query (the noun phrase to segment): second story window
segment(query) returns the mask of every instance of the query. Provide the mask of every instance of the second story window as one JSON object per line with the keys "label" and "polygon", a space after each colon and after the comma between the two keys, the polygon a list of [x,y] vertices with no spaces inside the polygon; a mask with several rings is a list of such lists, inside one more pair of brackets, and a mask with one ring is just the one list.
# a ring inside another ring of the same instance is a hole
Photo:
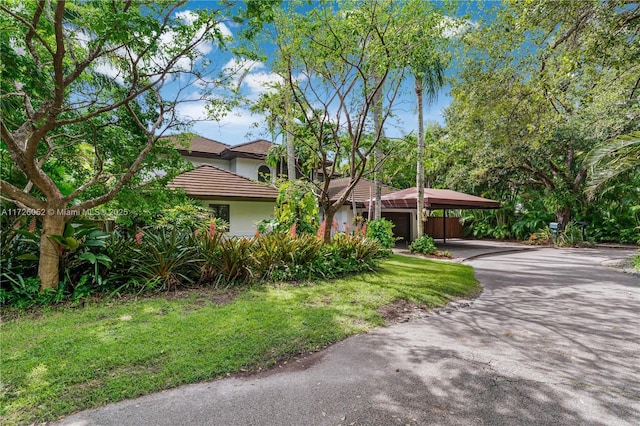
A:
{"label": "second story window", "polygon": [[269,167],[265,165],[259,167],[258,172],[258,180],[259,182],[263,182],[270,183],[271,181],[271,171]]}

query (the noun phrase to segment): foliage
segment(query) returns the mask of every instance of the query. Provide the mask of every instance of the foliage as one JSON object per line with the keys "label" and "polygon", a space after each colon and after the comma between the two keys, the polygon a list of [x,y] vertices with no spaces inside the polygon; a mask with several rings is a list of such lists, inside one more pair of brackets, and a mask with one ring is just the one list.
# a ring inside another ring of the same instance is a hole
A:
{"label": "foliage", "polygon": [[[479,193],[489,191],[500,194],[536,192],[553,211],[556,222],[565,227],[572,218],[581,220],[588,203],[584,191],[588,165],[587,153],[605,141],[637,130],[640,123],[640,107],[636,99],[637,77],[640,73],[637,44],[629,44],[628,34],[637,34],[639,9],[618,7],[618,2],[568,2],[540,1],[520,3],[504,3],[484,13],[491,23],[480,22],[461,35],[460,72],[452,83],[453,102],[446,112],[447,132],[441,139],[441,144],[453,147],[447,179],[449,187]],[[508,225],[500,234],[509,234]]]}
{"label": "foliage", "polygon": [[368,221],[367,224],[366,237],[374,240],[378,242],[382,248],[389,250],[395,246],[395,239],[393,231],[394,223],[388,220],[382,218]]}
{"label": "foliage", "polygon": [[314,276],[330,278],[338,277],[345,274],[367,271],[372,271],[376,269],[379,259],[389,254],[388,251],[382,248],[377,241],[367,238],[363,238],[353,235],[339,233],[334,236],[330,244],[324,246],[319,259],[312,265]]}
{"label": "foliage", "polygon": [[409,247],[410,253],[432,254],[436,253],[438,250],[432,237],[427,235],[423,235],[413,241]]}
{"label": "foliage", "polygon": [[224,282],[228,285],[246,285],[253,281],[259,280],[259,276],[256,275],[255,259],[253,254],[254,248],[254,239],[242,237],[240,238],[226,238],[221,240],[220,245],[219,273]]}
{"label": "foliage", "polygon": [[554,237],[550,229],[548,228],[542,228],[535,232],[531,234],[527,241],[528,244],[537,245],[550,245],[554,243]]}
{"label": "foliage", "polygon": [[85,301],[92,295],[119,295],[173,289],[190,285],[221,287],[250,285],[264,281],[303,280],[339,277],[344,274],[374,270],[386,251],[373,239],[337,234],[330,244],[323,246],[322,241],[312,234],[297,235],[277,230],[251,238],[228,237],[220,228],[213,226],[203,232],[199,229],[192,231],[186,227],[152,227],[141,230],[133,236],[117,231],[107,234],[98,231],[92,226],[86,224],[79,226],[68,226],[65,234],[56,237],[65,248],[62,256],[65,279],[59,289],[38,294],[36,287],[34,253],[37,249],[37,235],[23,230],[2,232],[2,252],[3,261],[2,282],[0,289],[0,302],[21,307],[29,306],[35,303],[52,303],[64,300]]}
{"label": "foliage", "polygon": [[588,155],[585,161],[590,170],[588,186],[587,191],[593,195],[597,191],[608,183],[614,182],[618,176],[630,174],[640,169],[640,131],[636,131],[628,135],[621,136],[605,143],[591,151]]}
{"label": "foliage", "polygon": [[[201,205],[188,198],[185,191],[181,189],[170,189],[163,183],[154,181],[154,185],[148,185],[144,189],[124,187],[112,201],[93,210],[99,213],[103,213],[100,218],[112,220],[120,230],[135,234],[138,229],[163,221],[167,213],[181,206],[192,206],[197,207]],[[121,213],[112,216],[112,212]],[[189,168],[185,166],[182,170]]]}
{"label": "foliage", "polygon": [[[380,108],[380,129],[389,116],[404,78],[403,69],[406,65],[406,45],[398,28],[408,24],[402,15],[400,3],[381,1],[377,2],[346,2],[342,4],[340,13],[336,13],[335,4],[322,2],[302,7],[297,2],[290,2],[274,17],[274,33],[264,35],[275,41],[277,48],[274,60],[274,71],[283,77],[285,83],[280,88],[286,92],[281,99],[290,101],[291,106],[283,109],[289,103],[278,100],[267,104],[272,116],[289,115],[291,107],[297,115],[295,120],[285,120],[283,134],[300,135],[300,122],[305,124],[304,136],[295,140],[296,145],[304,144],[316,159],[311,161],[323,176],[323,182],[316,182],[320,205],[328,223],[332,223],[336,211],[342,206],[365,171],[368,160],[382,138],[382,132],[372,130],[370,113],[374,107]],[[329,185],[341,164],[349,164],[348,183],[336,200],[329,192]],[[332,230],[326,226],[323,240],[328,244]],[[384,102],[377,102],[378,96],[384,90]],[[365,144],[366,134],[371,135],[371,140]],[[416,23],[421,17],[414,16]]]}
{"label": "foliage", "polygon": [[632,258],[632,265],[636,271],[640,272],[640,253]]}
{"label": "foliage", "polygon": [[[35,277],[37,272],[37,256],[40,237],[39,232],[36,227],[36,223],[35,218],[30,219],[26,216],[22,216],[3,223],[0,229],[0,264],[2,267],[0,271],[0,288],[5,299],[8,292],[12,292],[21,293],[24,288],[32,287],[25,282]],[[23,229],[26,221],[30,220],[29,229]]]}
{"label": "foliage", "polygon": [[145,232],[141,231],[132,251],[136,260],[136,267],[132,270],[133,276],[142,280],[144,289],[167,289],[174,288],[181,284],[192,283],[199,272],[198,266],[200,259],[196,256],[197,252],[190,234],[176,228],[170,230],[162,229],[152,232]]}
{"label": "foliage", "polygon": [[202,206],[199,202],[191,200],[190,202],[184,203],[167,209],[161,212],[155,223],[155,227],[176,228],[191,232],[198,230],[201,232],[208,232],[212,225],[218,232],[225,232],[229,230],[229,223],[222,218],[212,217],[210,210]]}
{"label": "foliage", "polygon": [[278,196],[276,200],[275,217],[278,229],[282,231],[288,231],[295,225],[296,234],[315,234],[319,224],[319,210],[317,198],[314,192],[314,186],[306,181],[297,180],[292,182],[286,181],[281,182],[278,189]]}
{"label": "foliage", "polygon": [[49,235],[60,245],[60,269],[65,271],[61,287],[56,290],[51,290],[38,295],[38,289],[33,286],[40,281],[36,278],[37,269],[38,251],[41,235],[41,230],[33,217],[30,221],[30,230],[21,229],[20,223],[30,217],[23,217],[16,220],[13,227],[3,228],[0,232],[2,243],[1,255],[2,269],[1,303],[5,303],[26,306],[33,304],[57,302],[68,296],[76,301],[85,296],[89,289],[99,290],[105,284],[104,279],[111,264],[111,258],[104,253],[109,235],[101,231],[93,224],[89,222],[67,223],[63,235]]}
{"label": "foliage", "polygon": [[[190,124],[177,113],[181,103],[191,101],[189,86],[198,85],[198,101],[208,101],[222,109],[234,101],[234,93],[219,94],[233,79],[226,70],[220,70],[221,76],[213,76],[205,56],[210,50],[223,51],[231,39],[224,30],[224,22],[248,19],[252,29],[264,21],[256,14],[265,13],[266,20],[275,2],[236,4],[224,1],[217,7],[179,11],[180,4],[169,2],[26,2],[6,1],[0,3],[0,91],[3,95],[0,105],[1,134],[0,156],[3,163],[10,158],[10,171],[2,174],[1,195],[18,205],[44,211],[39,260],[41,289],[58,287],[59,278],[58,263],[59,244],[45,236],[61,235],[70,219],[112,200],[123,190],[134,196],[148,188],[159,189],[185,166],[170,138],[161,138],[164,132],[181,129]],[[178,90],[166,91],[166,86],[178,81]],[[120,203],[132,202],[132,197],[126,197]]]}
{"label": "foliage", "polygon": [[425,307],[440,307],[455,298],[472,296],[480,289],[469,266],[396,256],[383,261],[378,273],[329,281],[316,281],[303,284],[255,286],[244,291],[200,289],[177,293],[177,297],[168,298],[162,295],[96,302],[81,308],[41,310],[35,315],[23,313],[7,320],[7,311],[3,312],[1,365],[3,388],[0,394],[0,414],[6,424],[37,424],[55,420],[70,413],[186,384],[209,380],[235,372],[262,370],[299,354],[319,350],[334,342],[385,324],[377,309],[399,300],[406,300]]}
{"label": "foliage", "polygon": [[591,247],[592,243],[584,238],[583,235],[582,227],[578,224],[572,221],[563,229],[559,232],[556,243],[560,247]]}
{"label": "foliage", "polygon": [[282,232],[278,231],[257,237],[256,259],[260,271],[266,279],[275,281],[311,279],[315,276],[310,266],[318,258],[322,245],[321,241],[314,235],[305,234],[295,237],[289,232]]}

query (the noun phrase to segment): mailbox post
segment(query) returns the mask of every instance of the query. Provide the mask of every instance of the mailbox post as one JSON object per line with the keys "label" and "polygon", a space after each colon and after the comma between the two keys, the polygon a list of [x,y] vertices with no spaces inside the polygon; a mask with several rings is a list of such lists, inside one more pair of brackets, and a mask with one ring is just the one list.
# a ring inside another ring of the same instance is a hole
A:
{"label": "mailbox post", "polygon": [[559,224],[556,222],[552,222],[550,223],[549,224],[549,228],[553,236],[553,240],[555,244],[557,241],[558,230]]}

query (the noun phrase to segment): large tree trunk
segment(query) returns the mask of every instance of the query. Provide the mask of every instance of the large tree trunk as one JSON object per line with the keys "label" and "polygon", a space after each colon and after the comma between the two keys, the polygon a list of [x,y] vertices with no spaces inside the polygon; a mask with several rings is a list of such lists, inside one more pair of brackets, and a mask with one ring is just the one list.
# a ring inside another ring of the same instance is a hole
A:
{"label": "large tree trunk", "polygon": [[[376,147],[374,157],[374,176],[375,200],[374,219],[381,219],[381,207],[382,209],[381,200],[382,192],[381,167],[383,159],[383,155],[382,151],[379,147]],[[382,127],[382,91],[378,90],[374,95],[373,106],[374,130],[375,128],[376,138],[379,138],[378,145],[379,145],[384,136],[384,131]],[[376,78],[376,84],[378,84],[378,78]]]}
{"label": "large tree trunk", "polygon": [[564,229],[570,221],[571,219],[571,208],[569,207],[563,207],[565,208],[560,208],[556,210],[556,221],[557,221],[559,225],[559,229]]}
{"label": "large tree trunk", "polygon": [[423,228],[422,211],[424,204],[424,169],[423,165],[424,149],[424,129],[423,106],[423,88],[422,81],[417,75],[415,78],[415,90],[417,98],[418,118],[418,135],[417,158],[417,165],[416,184],[418,193],[417,198],[416,222],[417,238],[420,238],[423,234]]}
{"label": "large tree trunk", "polygon": [[49,235],[62,235],[65,227],[65,216],[56,214],[48,215],[43,216],[42,225],[42,231],[40,243],[40,252],[38,272],[38,276],[40,279],[40,292],[49,289],[57,289],[59,284],[59,275],[60,247],[56,242],[49,238]]}
{"label": "large tree trunk", "polygon": [[[287,171],[288,181],[292,182],[296,180],[296,167],[295,148],[293,135],[291,134],[290,127],[291,123],[288,116],[284,118],[287,121],[285,125],[285,133],[287,153]],[[287,115],[291,108],[288,94],[285,100]]]}
{"label": "large tree trunk", "polygon": [[336,212],[331,208],[327,208],[329,209],[325,209],[325,227],[323,237],[323,241],[325,245],[331,242],[331,234],[334,217]]}

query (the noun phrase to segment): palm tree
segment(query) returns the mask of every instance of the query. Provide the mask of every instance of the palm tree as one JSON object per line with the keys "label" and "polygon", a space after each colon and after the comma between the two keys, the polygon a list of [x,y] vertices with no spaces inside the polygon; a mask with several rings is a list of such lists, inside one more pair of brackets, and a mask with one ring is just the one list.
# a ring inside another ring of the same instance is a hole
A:
{"label": "palm tree", "polygon": [[444,84],[444,63],[437,57],[432,61],[412,67],[412,73],[415,79],[415,91],[417,99],[418,117],[418,139],[417,168],[416,185],[418,190],[417,211],[417,237],[421,237],[423,233],[422,210],[424,203],[424,171],[423,160],[425,148],[424,137],[424,95],[426,94],[427,100],[427,104],[431,104],[437,97],[438,91]]}
{"label": "palm tree", "polygon": [[585,160],[585,164],[590,172],[586,191],[592,197],[607,184],[617,177],[630,172],[640,170],[640,131],[636,131],[629,134],[610,140],[589,152]]}

